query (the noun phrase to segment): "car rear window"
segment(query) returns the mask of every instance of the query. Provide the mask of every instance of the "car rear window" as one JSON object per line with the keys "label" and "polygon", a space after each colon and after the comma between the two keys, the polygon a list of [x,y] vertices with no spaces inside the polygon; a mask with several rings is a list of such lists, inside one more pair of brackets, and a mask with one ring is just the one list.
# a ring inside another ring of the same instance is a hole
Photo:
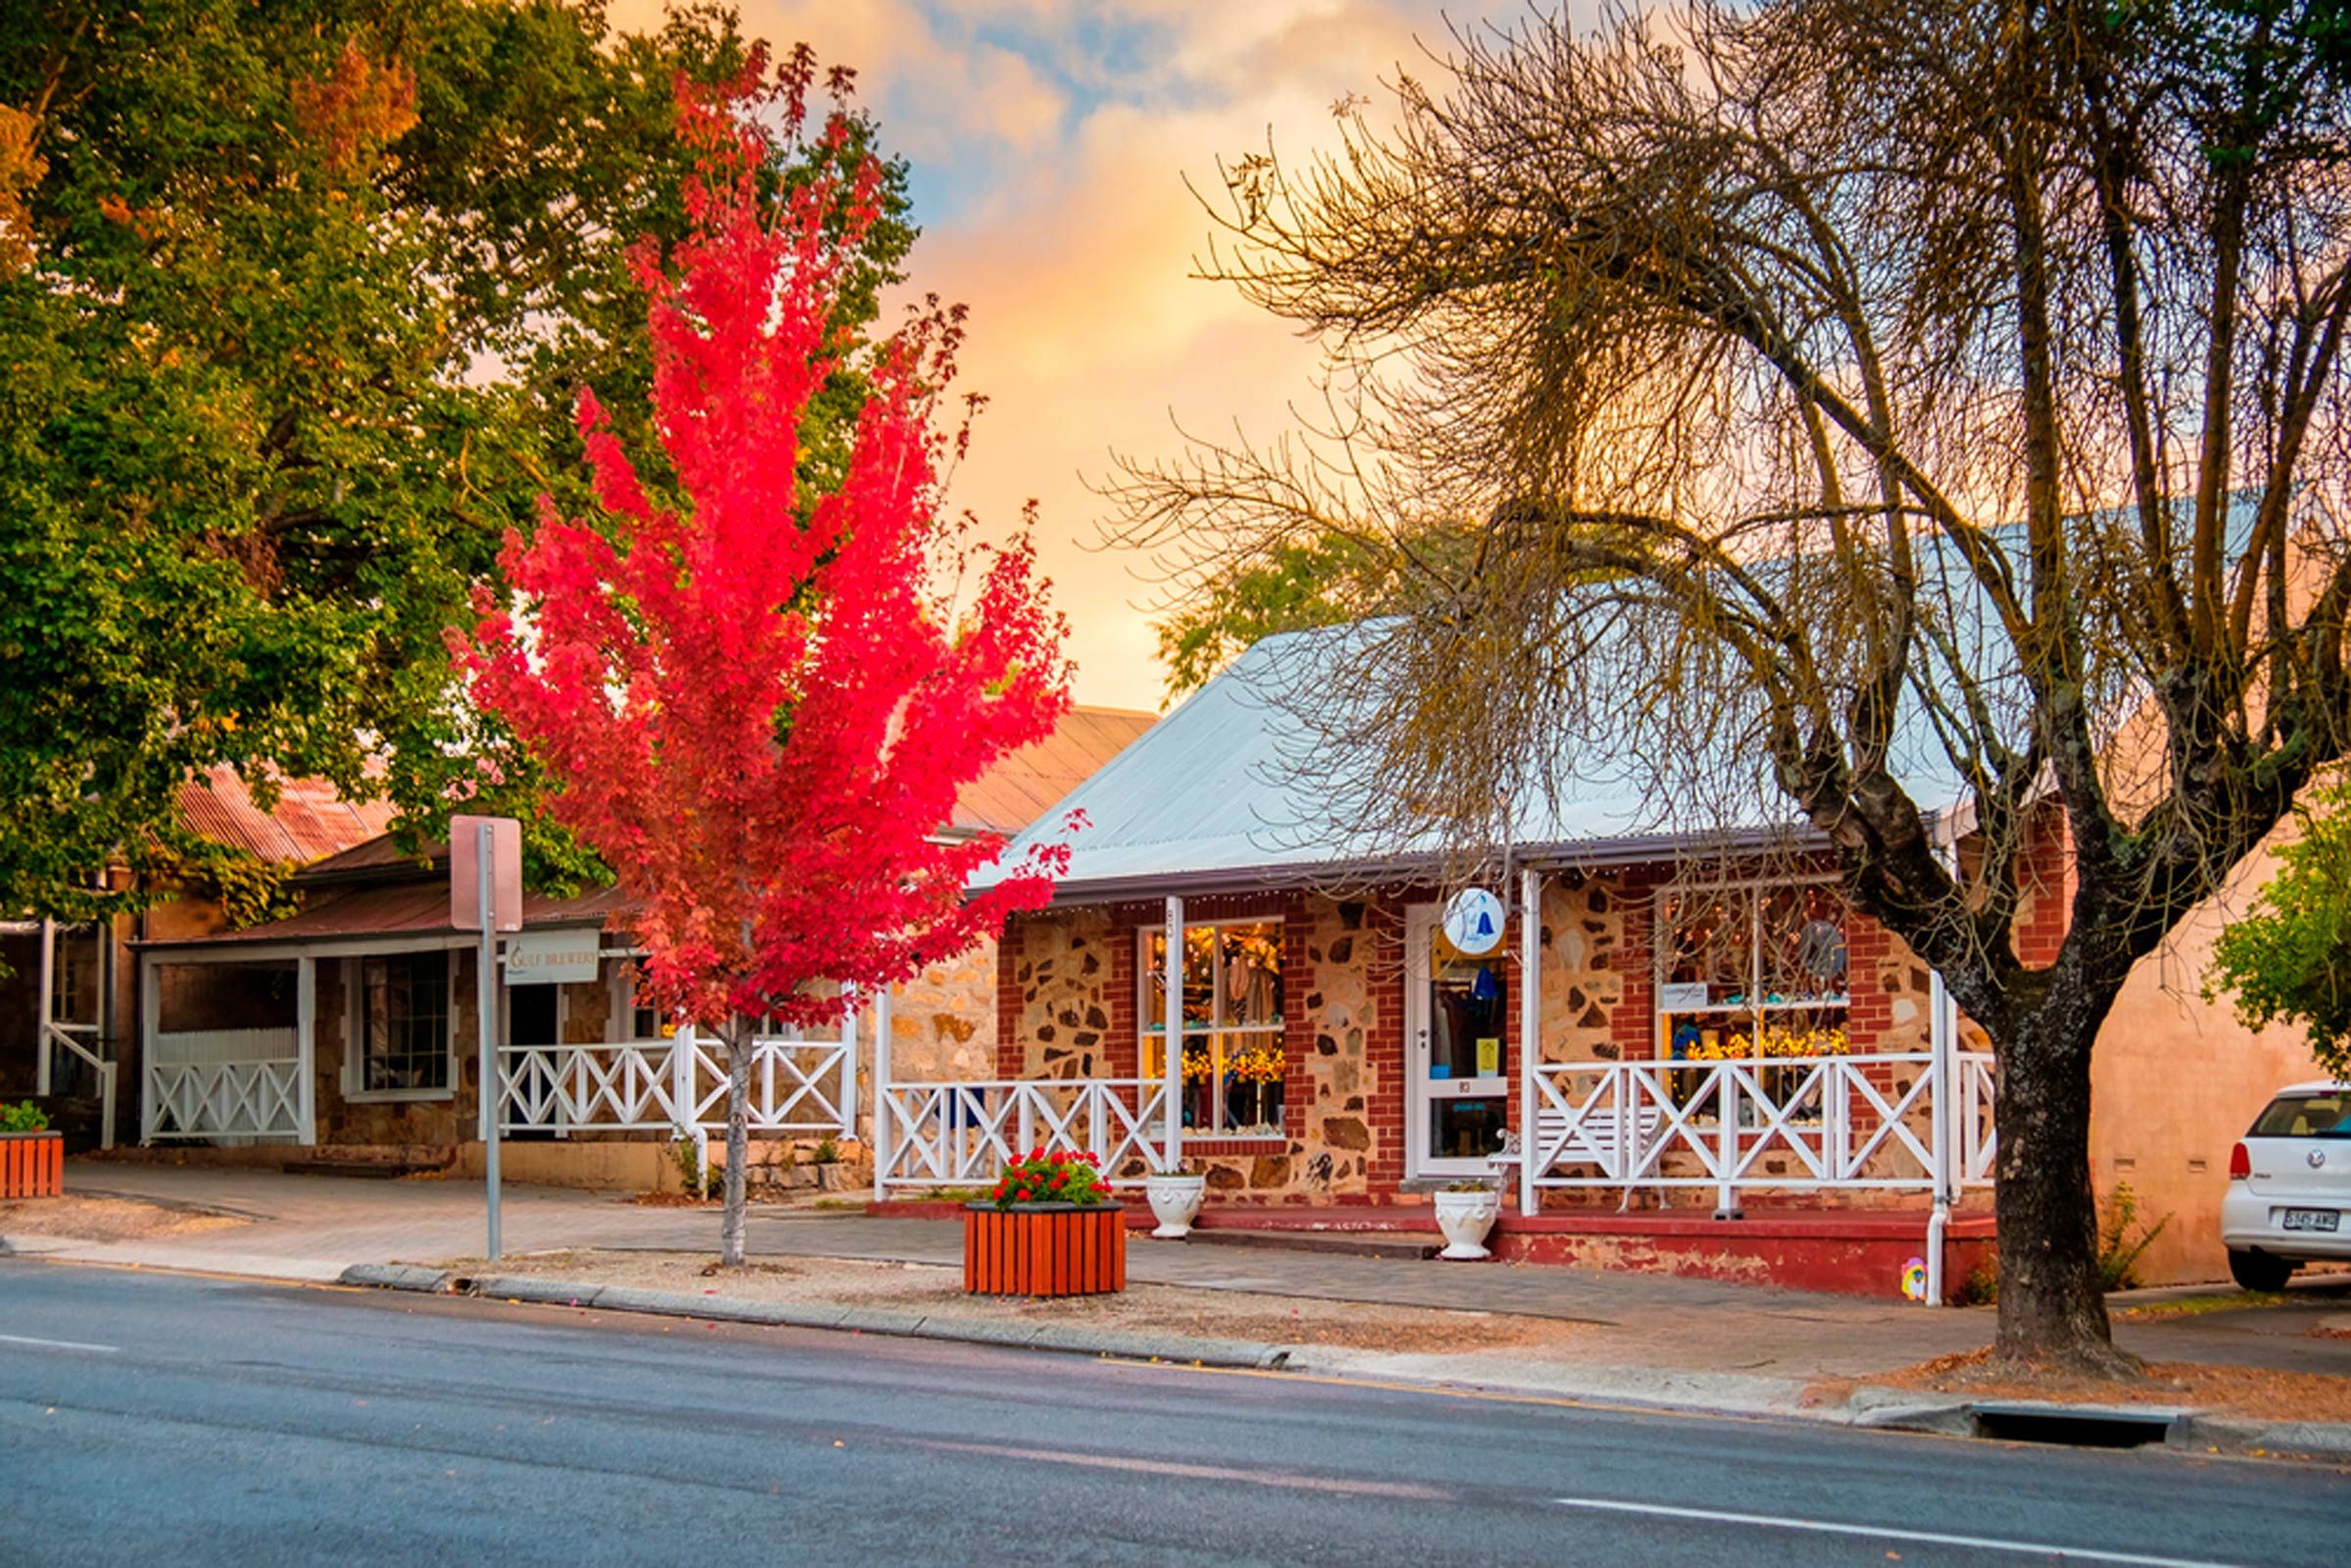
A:
{"label": "car rear window", "polygon": [[2265,1109],[2251,1130],[2250,1136],[2351,1138],[2351,1093],[2333,1093],[2279,1096]]}

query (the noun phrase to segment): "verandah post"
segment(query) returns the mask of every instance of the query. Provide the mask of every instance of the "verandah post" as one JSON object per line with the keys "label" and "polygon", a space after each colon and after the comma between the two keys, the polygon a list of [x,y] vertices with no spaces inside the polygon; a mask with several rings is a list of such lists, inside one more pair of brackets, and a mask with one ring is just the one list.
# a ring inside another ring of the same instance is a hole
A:
{"label": "verandah post", "polygon": [[316,958],[305,955],[297,960],[297,1093],[298,1142],[305,1147],[316,1146],[315,1056]]}
{"label": "verandah post", "polygon": [[40,924],[39,960],[36,1023],[34,1034],[36,1046],[36,1096],[46,1099],[53,1091],[51,1031],[55,1000],[54,971],[56,928],[54,921],[44,916]]}
{"label": "verandah post", "polygon": [[1529,868],[1521,873],[1519,1115],[1518,1209],[1522,1216],[1534,1212],[1537,1141],[1536,1133],[1538,1097],[1536,1064],[1541,1051],[1540,996],[1541,927],[1539,905],[1542,879],[1539,872]]}
{"label": "verandah post", "polygon": [[[886,984],[878,990],[872,1011],[877,1030],[872,1072],[873,1091],[872,1114],[874,1144],[874,1197],[878,1202],[887,1199],[887,1179],[894,1160],[889,1121],[889,1084],[891,1066],[891,988]],[[854,1080],[854,1064],[852,1056],[850,1078]]]}
{"label": "verandah post", "polygon": [[1184,910],[1182,897],[1172,895],[1165,900],[1166,941],[1164,963],[1163,1077],[1165,1086],[1163,1168],[1172,1172],[1179,1165],[1181,1138],[1182,1031],[1182,974],[1184,939]]}

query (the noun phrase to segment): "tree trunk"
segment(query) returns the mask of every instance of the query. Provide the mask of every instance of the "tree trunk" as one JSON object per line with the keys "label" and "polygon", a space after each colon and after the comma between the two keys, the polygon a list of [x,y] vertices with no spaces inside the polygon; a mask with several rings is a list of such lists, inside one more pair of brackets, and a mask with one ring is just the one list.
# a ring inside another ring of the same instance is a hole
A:
{"label": "tree trunk", "polygon": [[741,1267],[745,1261],[745,1219],[747,1165],[747,1084],[752,1046],[752,1022],[738,1015],[728,1035],[728,1097],[721,1247],[721,1266]]}
{"label": "tree trunk", "polygon": [[1995,1200],[1999,1253],[1996,1354],[2001,1360],[2114,1375],[2135,1370],[2136,1360],[2113,1347],[2097,1267],[2097,1218],[2088,1157],[2091,1046],[2108,1007],[2083,987],[2052,983],[2037,1006],[2021,1015],[2013,1038],[1999,1044],[2000,1080],[1995,1112],[1998,1147]]}

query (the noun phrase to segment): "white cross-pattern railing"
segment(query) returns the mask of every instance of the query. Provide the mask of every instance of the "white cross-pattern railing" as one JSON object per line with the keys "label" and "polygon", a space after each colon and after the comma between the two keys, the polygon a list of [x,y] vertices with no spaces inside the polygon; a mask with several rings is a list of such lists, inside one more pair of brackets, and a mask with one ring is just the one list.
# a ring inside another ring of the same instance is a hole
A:
{"label": "white cross-pattern railing", "polygon": [[1163,1164],[1165,1083],[1156,1079],[1066,1079],[891,1083],[881,1090],[889,1131],[879,1161],[878,1188],[986,1185],[1015,1158],[1032,1153],[1093,1153],[1099,1169],[1115,1184],[1132,1183]]}
{"label": "white cross-pattern railing", "polygon": [[[683,1032],[673,1040],[505,1046],[501,1049],[501,1127],[505,1131],[649,1130],[717,1130],[726,1125],[728,1086],[727,1050],[723,1042]],[[747,1121],[753,1133],[854,1135],[855,1099],[854,1051],[850,1041],[763,1038],[754,1042],[749,1069]]]}
{"label": "white cross-pattern railing", "polygon": [[[1532,1072],[1536,1098],[1531,1133],[1520,1140],[1536,1188],[1716,1188],[1727,1210],[1743,1188],[1933,1191],[1935,1184],[1933,1057],[1919,1053],[1799,1059],[1739,1059],[1700,1063],[1656,1061],[1538,1065]],[[1994,1160],[1992,1058],[1964,1052],[1953,1058],[1953,1091],[1947,1109],[1953,1178],[1962,1186],[1989,1185]]]}
{"label": "white cross-pattern railing", "polygon": [[158,1032],[153,1038],[145,1072],[142,1136],[145,1141],[245,1137],[298,1139],[301,1133],[301,1067],[297,1029],[275,1028]]}

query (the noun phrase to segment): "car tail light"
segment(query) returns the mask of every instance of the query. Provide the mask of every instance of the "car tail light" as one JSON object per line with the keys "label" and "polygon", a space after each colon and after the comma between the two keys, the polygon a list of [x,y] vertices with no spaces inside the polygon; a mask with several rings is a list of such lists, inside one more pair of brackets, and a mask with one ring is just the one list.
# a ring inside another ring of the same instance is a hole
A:
{"label": "car tail light", "polygon": [[2246,1144],[2240,1141],[2233,1145],[2230,1158],[2229,1172],[2230,1180],[2247,1180],[2252,1173],[2252,1164]]}

